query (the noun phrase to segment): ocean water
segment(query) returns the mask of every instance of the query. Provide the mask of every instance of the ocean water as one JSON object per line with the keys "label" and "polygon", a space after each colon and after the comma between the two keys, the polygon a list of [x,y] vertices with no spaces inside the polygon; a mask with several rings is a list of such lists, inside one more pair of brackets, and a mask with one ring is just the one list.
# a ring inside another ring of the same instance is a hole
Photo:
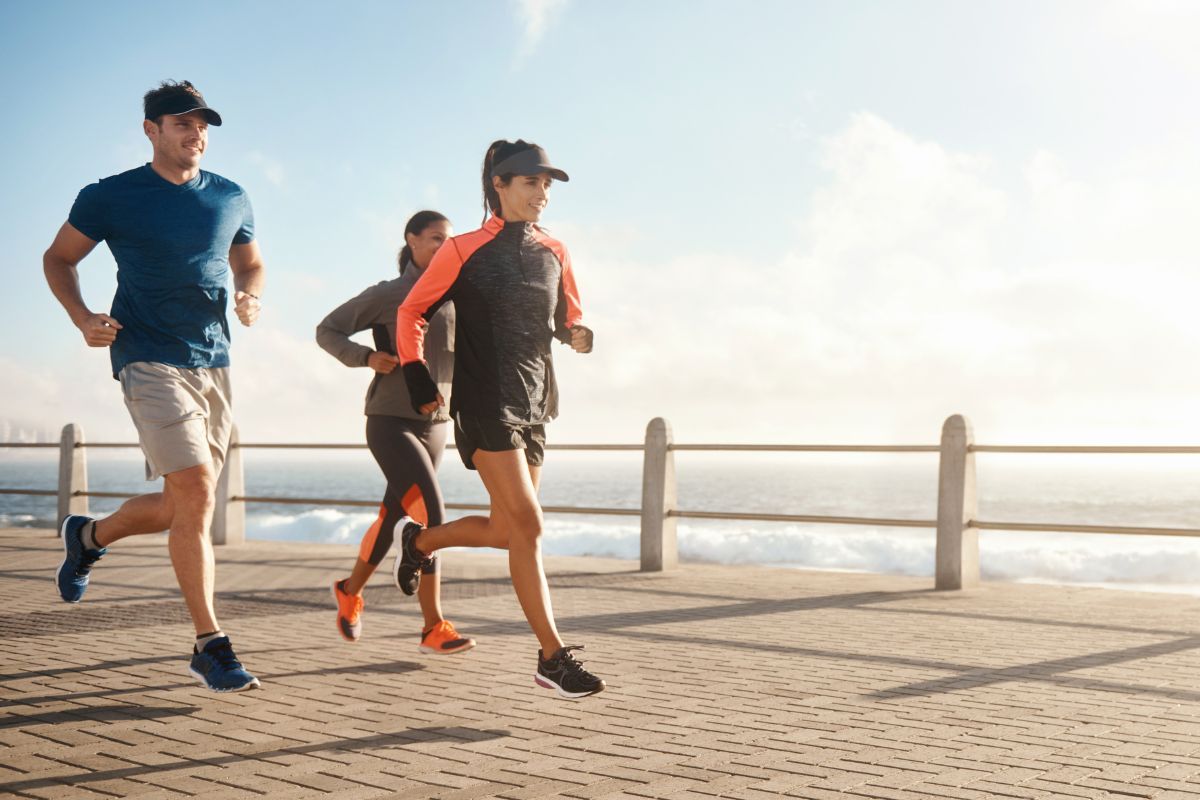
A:
{"label": "ocean water", "polygon": [[[680,509],[931,519],[936,516],[937,454],[680,453],[676,454]],[[979,454],[977,458],[980,520],[1200,528],[1200,456],[1111,456]],[[984,579],[1090,585],[1200,594],[1200,541],[1193,538],[985,531],[980,533],[981,567]],[[683,561],[747,564],[932,576],[935,533],[922,529],[756,522],[679,520],[679,549]],[[366,450],[286,453],[250,450],[244,453],[247,495],[379,499],[385,483]],[[638,508],[641,490],[641,453],[550,451],[540,493],[544,505]],[[248,509],[248,535],[259,540],[356,543],[376,514],[368,508],[251,504]],[[551,555],[589,555],[636,559],[639,552],[638,518],[548,514],[544,548]],[[55,451],[0,451],[0,488],[54,488],[58,472]],[[99,451],[89,459],[91,490],[135,493],[150,490],[135,452]],[[0,495],[0,527],[54,527],[55,498]],[[463,469],[454,451],[448,451],[439,474],[447,502],[486,503],[479,477]],[[93,512],[111,512],[121,501],[92,498]]]}

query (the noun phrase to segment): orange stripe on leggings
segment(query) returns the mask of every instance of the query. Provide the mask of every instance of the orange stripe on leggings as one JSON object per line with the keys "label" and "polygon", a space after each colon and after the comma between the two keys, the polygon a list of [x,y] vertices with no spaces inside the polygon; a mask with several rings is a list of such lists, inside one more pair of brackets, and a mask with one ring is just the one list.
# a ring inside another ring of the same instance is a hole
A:
{"label": "orange stripe on leggings", "polygon": [[410,517],[423,526],[428,526],[428,515],[426,505],[424,501],[423,496],[418,486],[414,484],[405,494],[401,503],[406,512]]}
{"label": "orange stripe on leggings", "polygon": [[377,518],[364,535],[360,545],[359,558],[365,562],[369,562],[387,512],[385,506],[381,503],[379,514]]}

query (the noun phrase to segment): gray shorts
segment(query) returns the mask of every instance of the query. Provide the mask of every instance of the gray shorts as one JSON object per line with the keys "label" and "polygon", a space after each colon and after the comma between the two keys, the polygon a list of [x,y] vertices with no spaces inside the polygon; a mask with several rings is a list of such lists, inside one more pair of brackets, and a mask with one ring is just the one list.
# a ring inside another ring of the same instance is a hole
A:
{"label": "gray shorts", "polygon": [[152,362],[134,362],[123,367],[119,375],[125,402],[138,433],[140,444],[146,458],[146,480],[155,480],[161,476],[206,463],[212,464],[214,477],[221,473],[232,430],[231,392],[228,368],[183,368]]}

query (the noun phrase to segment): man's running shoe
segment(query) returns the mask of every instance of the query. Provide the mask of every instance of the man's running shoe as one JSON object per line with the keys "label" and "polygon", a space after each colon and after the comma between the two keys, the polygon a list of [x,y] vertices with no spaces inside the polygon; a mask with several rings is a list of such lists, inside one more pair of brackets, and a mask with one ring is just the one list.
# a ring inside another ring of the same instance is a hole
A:
{"label": "man's running shoe", "polygon": [[259,680],[243,668],[233,651],[229,637],[223,636],[209,642],[202,651],[193,653],[189,670],[198,679],[210,690],[216,692],[236,692],[259,688],[260,684]]}
{"label": "man's running shoe", "polygon": [[393,576],[396,584],[405,595],[412,595],[418,590],[422,570],[432,567],[433,559],[420,552],[415,546],[415,538],[424,529],[421,525],[409,518],[404,518],[399,550],[393,569]]}
{"label": "man's running shoe", "polygon": [[107,548],[89,549],[84,546],[82,539],[82,529],[92,518],[80,515],[69,515],[64,518],[60,531],[65,556],[56,574],[56,581],[61,598],[68,603],[76,603],[81,600],[88,586],[92,567],[107,551]]}
{"label": "man's running shoe", "polygon": [[452,654],[466,651],[474,647],[475,643],[474,639],[459,635],[452,623],[446,620],[442,620],[428,630],[423,632],[419,648],[420,652],[430,654]]}
{"label": "man's running shoe", "polygon": [[364,599],[362,595],[353,595],[346,592],[345,587],[346,579],[332,583],[331,592],[338,606],[337,617],[337,625],[339,633],[346,641],[355,642],[360,638],[362,627],[361,615],[364,607]]}
{"label": "man's running shoe", "polygon": [[543,658],[542,651],[538,650],[538,666],[534,681],[543,687],[554,689],[561,697],[573,699],[595,694],[605,689],[606,685],[604,681],[587,671],[579,661],[574,658],[570,651],[583,649],[582,646],[561,647],[550,659]]}

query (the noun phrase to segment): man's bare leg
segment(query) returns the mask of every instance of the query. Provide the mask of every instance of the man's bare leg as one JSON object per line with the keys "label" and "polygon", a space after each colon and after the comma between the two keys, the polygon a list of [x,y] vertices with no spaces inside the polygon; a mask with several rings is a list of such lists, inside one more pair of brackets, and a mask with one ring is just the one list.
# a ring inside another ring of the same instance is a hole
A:
{"label": "man's bare leg", "polygon": [[168,491],[137,496],[126,501],[110,516],[95,521],[94,540],[103,548],[119,540],[131,536],[167,531],[170,527],[174,511]]}
{"label": "man's bare leg", "polygon": [[167,492],[174,510],[169,531],[169,552],[178,582],[197,634],[213,633],[220,630],[214,607],[215,565],[210,529],[215,503],[215,478],[210,464],[203,464],[163,476]]}

